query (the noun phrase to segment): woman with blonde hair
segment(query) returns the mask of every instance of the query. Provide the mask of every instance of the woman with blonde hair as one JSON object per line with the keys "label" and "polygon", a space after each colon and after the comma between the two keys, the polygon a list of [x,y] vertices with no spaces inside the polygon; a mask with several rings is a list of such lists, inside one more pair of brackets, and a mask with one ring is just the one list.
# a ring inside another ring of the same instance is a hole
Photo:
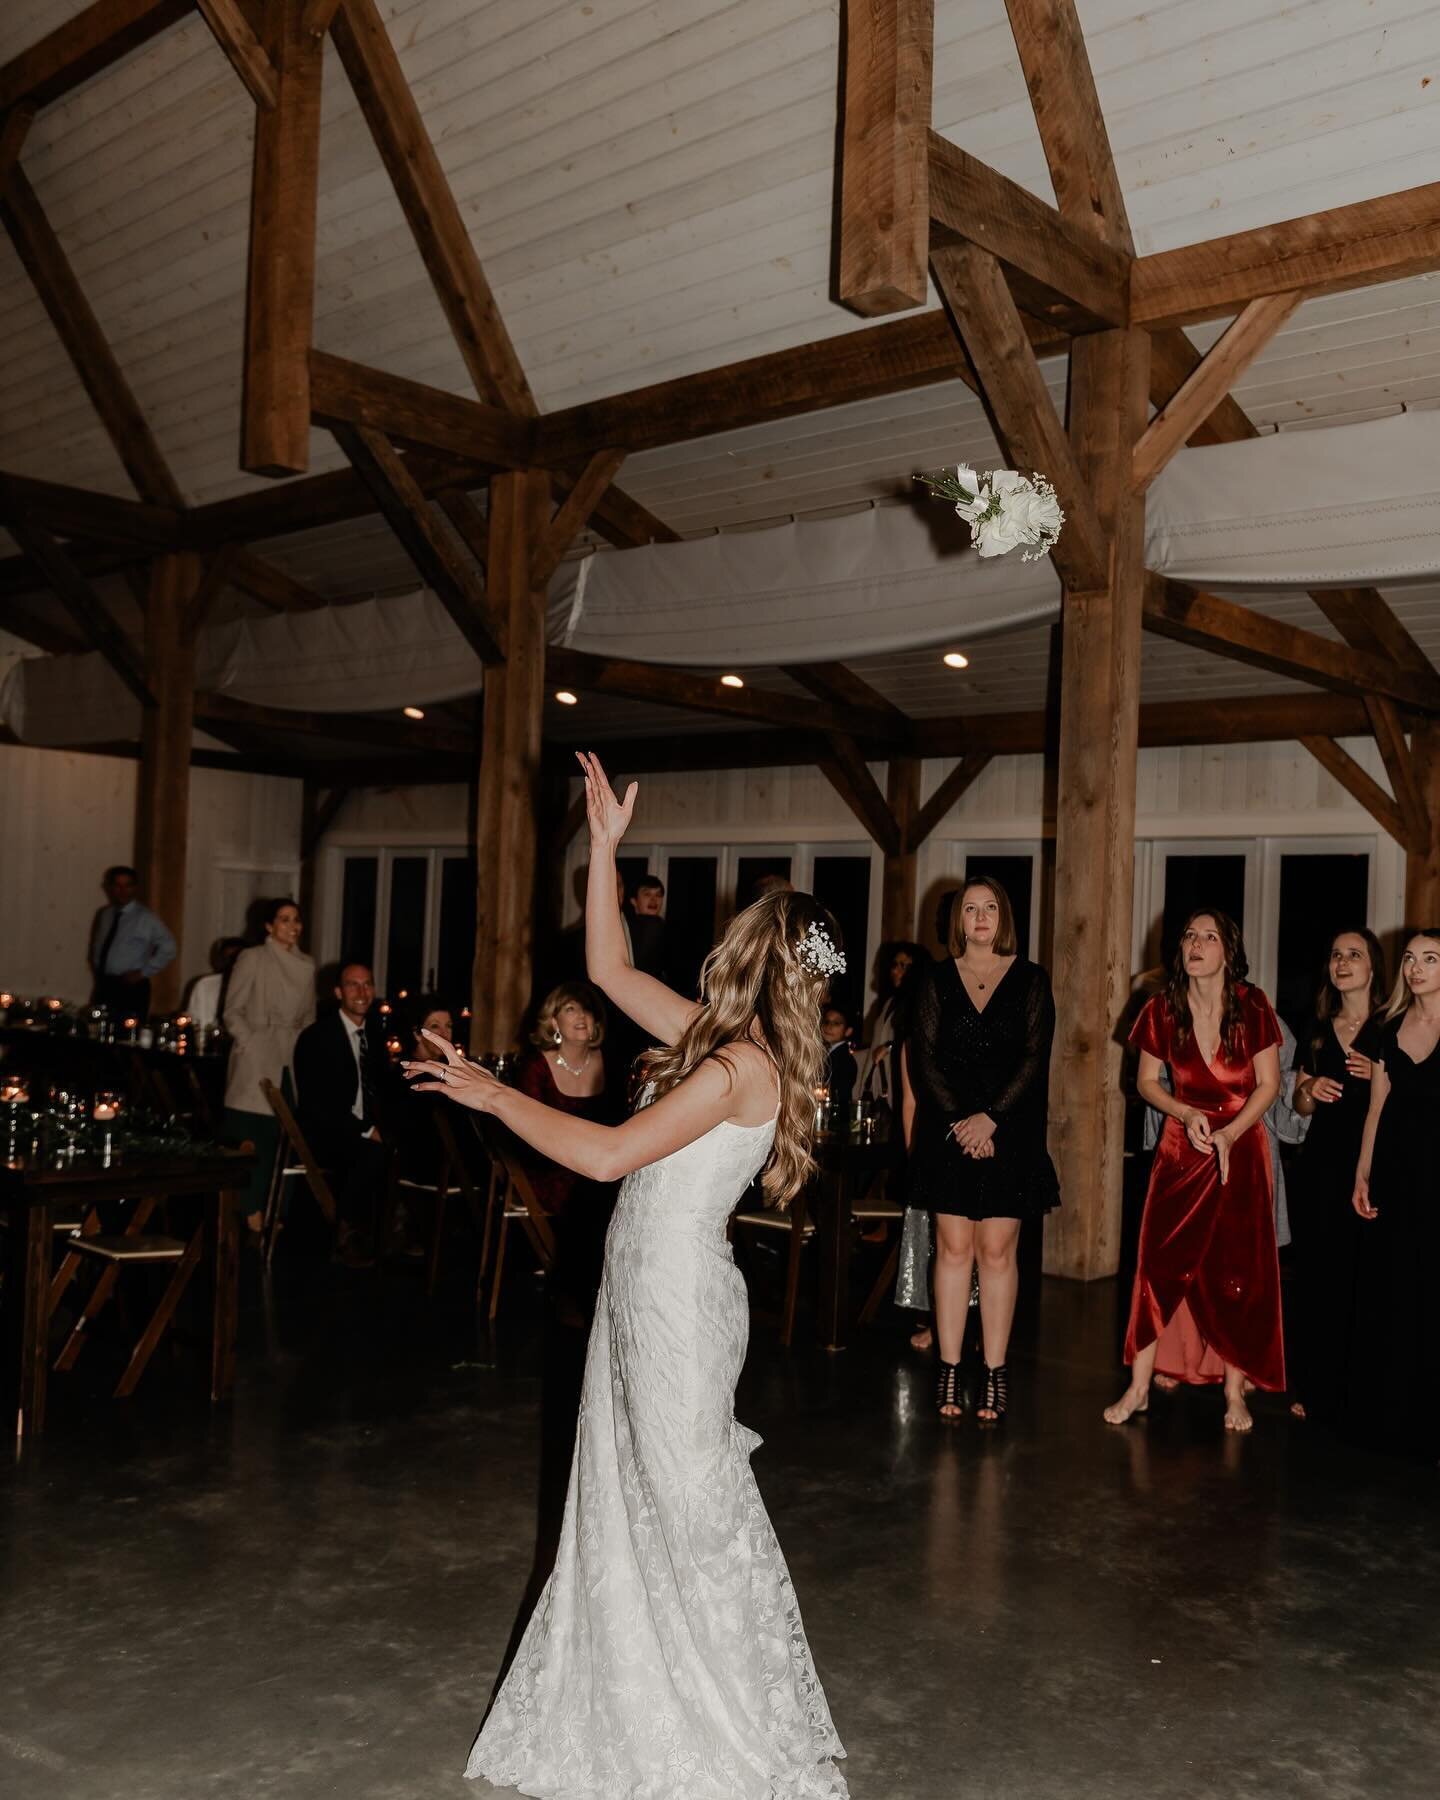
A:
{"label": "woman with blonde hair", "polygon": [[531,1792],[631,1796],[685,1793],[689,1800],[820,1800],[848,1793],[832,1760],[843,1755],[805,1637],[794,1589],[748,1462],[760,1440],[735,1421],[732,1403],[749,1336],[747,1296],[724,1236],[728,1217],[757,1173],[772,1204],[788,1203],[810,1174],[815,1085],[823,1063],[818,1014],[829,976],[844,970],[833,919],[810,895],[777,890],[737,914],[702,969],[698,1004],[629,965],[615,890],[615,853],[633,814],[636,784],[618,801],[597,759],[582,755],[591,840],[586,917],[587,972],[609,999],[654,1038],[640,1110],[615,1128],[565,1116],[499,1084],[452,1051],[438,1073],[434,1064],[406,1065],[423,1087],[493,1116],[551,1158],[594,1180],[625,1179],[605,1246],[604,1276],[589,1345],[575,1455],[556,1565],[470,1757],[466,1774]]}
{"label": "woman with blonde hair", "polygon": [[1432,1463],[1440,1454],[1440,1411],[1435,1400],[1440,1381],[1440,1345],[1431,1314],[1435,1269],[1440,1259],[1440,1207],[1436,1194],[1435,1120],[1440,1116],[1440,924],[1412,933],[1403,952],[1398,980],[1381,1019],[1374,1047],[1370,1099],[1354,1180],[1353,1208],[1364,1223],[1347,1427],[1389,1448],[1422,1456]]}

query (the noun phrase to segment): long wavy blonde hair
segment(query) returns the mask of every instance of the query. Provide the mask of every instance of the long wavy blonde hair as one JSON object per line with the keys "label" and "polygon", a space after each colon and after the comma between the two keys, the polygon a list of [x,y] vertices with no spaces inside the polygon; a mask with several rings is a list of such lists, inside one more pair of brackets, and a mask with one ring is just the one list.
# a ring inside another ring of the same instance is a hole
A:
{"label": "long wavy blonde hair", "polygon": [[809,969],[800,957],[800,946],[812,924],[818,924],[840,948],[840,932],[831,914],[808,893],[781,891],[766,895],[736,915],[705,961],[700,974],[700,1006],[677,1043],[651,1051],[645,1065],[658,1099],[712,1056],[724,1061],[727,1048],[754,1037],[756,1025],[775,1068],[780,1092],[774,1144],[762,1178],[767,1203],[783,1208],[802,1187],[815,1167],[811,1149],[816,1101],[814,1089],[824,1078],[825,1049],[818,1026],[828,978]]}

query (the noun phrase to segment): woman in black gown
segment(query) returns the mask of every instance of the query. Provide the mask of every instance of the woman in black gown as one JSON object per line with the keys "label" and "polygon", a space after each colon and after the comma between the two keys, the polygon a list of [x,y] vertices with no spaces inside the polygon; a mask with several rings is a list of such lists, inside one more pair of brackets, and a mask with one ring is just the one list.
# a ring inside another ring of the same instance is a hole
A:
{"label": "woman in black gown", "polygon": [[947,957],[925,970],[917,989],[907,1063],[917,1102],[910,1170],[910,1203],[935,1212],[938,1236],[933,1283],[940,1363],[937,1399],[942,1417],[962,1412],[958,1374],[973,1268],[978,1262],[985,1379],[977,1417],[989,1423],[1002,1420],[1008,1407],[1008,1343],[1018,1287],[1016,1256],[1021,1221],[1040,1216],[1059,1204],[1058,1179],[1046,1148],[1049,1061],[1056,1014],[1046,971],[1018,954],[1013,914],[1002,885],[989,876],[968,879],[952,910]]}
{"label": "woman in black gown", "polygon": [[1435,1459],[1440,1455],[1440,1335],[1431,1316],[1436,1266],[1440,1266],[1440,1197],[1434,1143],[1436,1121],[1440,1116],[1440,925],[1413,934],[1404,948],[1399,979],[1377,1034],[1371,1097],[1355,1178],[1353,1204],[1364,1224],[1360,1264],[1356,1359],[1351,1386],[1349,1425],[1387,1448]]}
{"label": "woman in black gown", "polygon": [[1382,949],[1370,930],[1361,927],[1336,933],[1330,949],[1325,978],[1317,999],[1315,1029],[1297,1051],[1294,1111],[1312,1120],[1298,1155],[1290,1191],[1290,1221],[1299,1293],[1293,1335],[1296,1398],[1291,1409],[1296,1416],[1332,1419],[1343,1411],[1354,1346],[1357,1262],[1363,1225],[1350,1202],[1371,1090],[1372,1060],[1378,1031],[1371,1018],[1386,1001],[1386,976]]}

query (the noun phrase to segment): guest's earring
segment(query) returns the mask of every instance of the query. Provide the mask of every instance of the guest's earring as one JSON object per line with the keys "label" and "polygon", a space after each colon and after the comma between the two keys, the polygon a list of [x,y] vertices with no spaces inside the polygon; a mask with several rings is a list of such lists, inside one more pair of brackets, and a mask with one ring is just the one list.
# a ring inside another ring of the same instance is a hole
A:
{"label": "guest's earring", "polygon": [[553,1039],[555,1046],[560,1046],[564,1040],[558,1028],[554,1030]]}

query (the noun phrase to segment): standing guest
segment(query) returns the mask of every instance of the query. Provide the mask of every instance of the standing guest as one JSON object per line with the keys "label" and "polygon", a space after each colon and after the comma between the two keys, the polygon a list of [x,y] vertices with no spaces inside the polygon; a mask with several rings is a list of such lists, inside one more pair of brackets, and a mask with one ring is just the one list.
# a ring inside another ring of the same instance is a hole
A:
{"label": "standing guest", "polygon": [[968,878],[949,915],[948,957],[927,967],[918,986],[907,1058],[918,1106],[910,1162],[910,1201],[936,1214],[938,1245],[933,1282],[940,1360],[937,1398],[942,1417],[960,1416],[959,1368],[974,1265],[978,1262],[985,1372],[977,1418],[989,1423],[1004,1419],[1008,1405],[1008,1344],[1018,1290],[1017,1247],[1021,1224],[1059,1205],[1058,1179],[1046,1147],[1049,1065],[1055,1018],[1049,979],[1042,968],[1019,955],[1011,905],[1002,885],[990,875]]}
{"label": "standing guest", "polygon": [[95,917],[89,959],[93,977],[92,1005],[105,1007],[113,1016],[149,1017],[151,979],[174,961],[176,946],[173,934],[157,916],[138,900],[138,877],[132,866],[116,865],[106,870],[101,882],[108,901]]}
{"label": "standing guest", "polygon": [[884,943],[877,954],[875,983],[878,992],[864,1023],[864,1055],[861,1062],[861,1083],[864,1099],[893,1113],[899,1091],[897,1062],[900,1040],[899,1019],[902,995],[915,974],[928,959],[920,945],[906,941]]}
{"label": "standing guest", "polygon": [[312,959],[298,948],[303,927],[300,910],[291,898],[269,901],[263,912],[264,942],[238,952],[231,974],[221,1018],[232,1043],[226,1081],[223,1129],[228,1140],[253,1142],[256,1153],[247,1199],[247,1223],[253,1231],[259,1231],[279,1140],[279,1126],[259,1085],[264,1078],[280,1086],[292,1065],[297,1036],[315,1017],[315,973]]}
{"label": "standing guest", "polygon": [[1318,992],[1315,1027],[1297,1053],[1294,1108],[1311,1123],[1293,1172],[1291,1216],[1298,1300],[1292,1333],[1296,1397],[1291,1409],[1297,1417],[1333,1418],[1342,1411],[1358,1346],[1356,1338],[1357,1268],[1364,1226],[1350,1203],[1370,1097],[1377,1029],[1371,1019],[1384,1003],[1386,978],[1383,951],[1371,931],[1361,927],[1337,933],[1330,948],[1325,978]]}
{"label": "standing guest", "polygon": [[294,1062],[300,1126],[318,1160],[336,1179],[340,1258],[349,1267],[368,1267],[374,1260],[373,1232],[387,1173],[387,1157],[379,1121],[388,1066],[384,1035],[370,1015],[376,994],[370,967],[354,962],[342,966],[334,993],[339,1006],[307,1027],[296,1043]]}
{"label": "standing guest", "polygon": [[658,877],[647,872],[638,879],[625,921],[630,943],[633,967],[662,980],[665,975],[664,962],[665,928],[662,913],[664,898],[664,888]]}
{"label": "standing guest", "polygon": [[223,1015],[227,987],[236,959],[246,947],[245,939],[237,937],[226,937],[217,940],[211,948],[210,957],[211,972],[196,978],[192,984],[187,998],[186,1009],[196,1026],[206,1027],[219,1024]]}
{"label": "standing guest", "polygon": [[[624,1113],[607,1088],[605,1060],[599,1052],[607,1032],[604,1000],[588,981],[558,985],[543,1000],[532,1037],[533,1052],[521,1062],[515,1086],[531,1098],[566,1115],[604,1125],[618,1124]],[[540,1205],[556,1222],[558,1290],[577,1312],[588,1319],[599,1287],[605,1234],[618,1190],[616,1184],[592,1180],[554,1162],[538,1151],[524,1151],[525,1166]]]}
{"label": "standing guest", "polygon": [[853,1028],[844,1010],[833,1003],[827,1003],[821,1013],[820,1027],[827,1054],[824,1080],[829,1092],[829,1103],[836,1111],[836,1116],[843,1116],[850,1103],[857,1079],[857,1066],[852,1044]]}
{"label": "standing guest", "polygon": [[637,880],[632,906],[635,914],[644,917],[662,918],[665,894],[664,884],[659,877],[648,871]]}
{"label": "standing guest", "polygon": [[1131,1367],[1131,1382],[1119,1401],[1105,1410],[1106,1422],[1120,1425],[1147,1409],[1155,1369],[1186,1383],[1225,1382],[1225,1429],[1247,1433],[1254,1423],[1245,1401],[1245,1383],[1282,1391],[1285,1375],[1270,1154],[1261,1120],[1280,1092],[1279,1025],[1266,997],[1244,981],[1248,965],[1239,928],[1225,913],[1201,911],[1187,919],[1165,991],[1145,1003],[1130,1038],[1140,1054],[1137,1086],[1143,1099],[1166,1116],[1145,1201],[1125,1356]]}
{"label": "standing guest", "polygon": [[1403,952],[1399,978],[1376,1034],[1370,1099],[1354,1181],[1353,1207],[1365,1225],[1356,1339],[1357,1355],[1350,1386],[1349,1419],[1357,1431],[1390,1449],[1421,1455],[1432,1464],[1440,1453],[1440,1344],[1430,1312],[1440,1251],[1440,1206],[1437,1202],[1435,1126],[1440,1113],[1440,924],[1413,934]]}

